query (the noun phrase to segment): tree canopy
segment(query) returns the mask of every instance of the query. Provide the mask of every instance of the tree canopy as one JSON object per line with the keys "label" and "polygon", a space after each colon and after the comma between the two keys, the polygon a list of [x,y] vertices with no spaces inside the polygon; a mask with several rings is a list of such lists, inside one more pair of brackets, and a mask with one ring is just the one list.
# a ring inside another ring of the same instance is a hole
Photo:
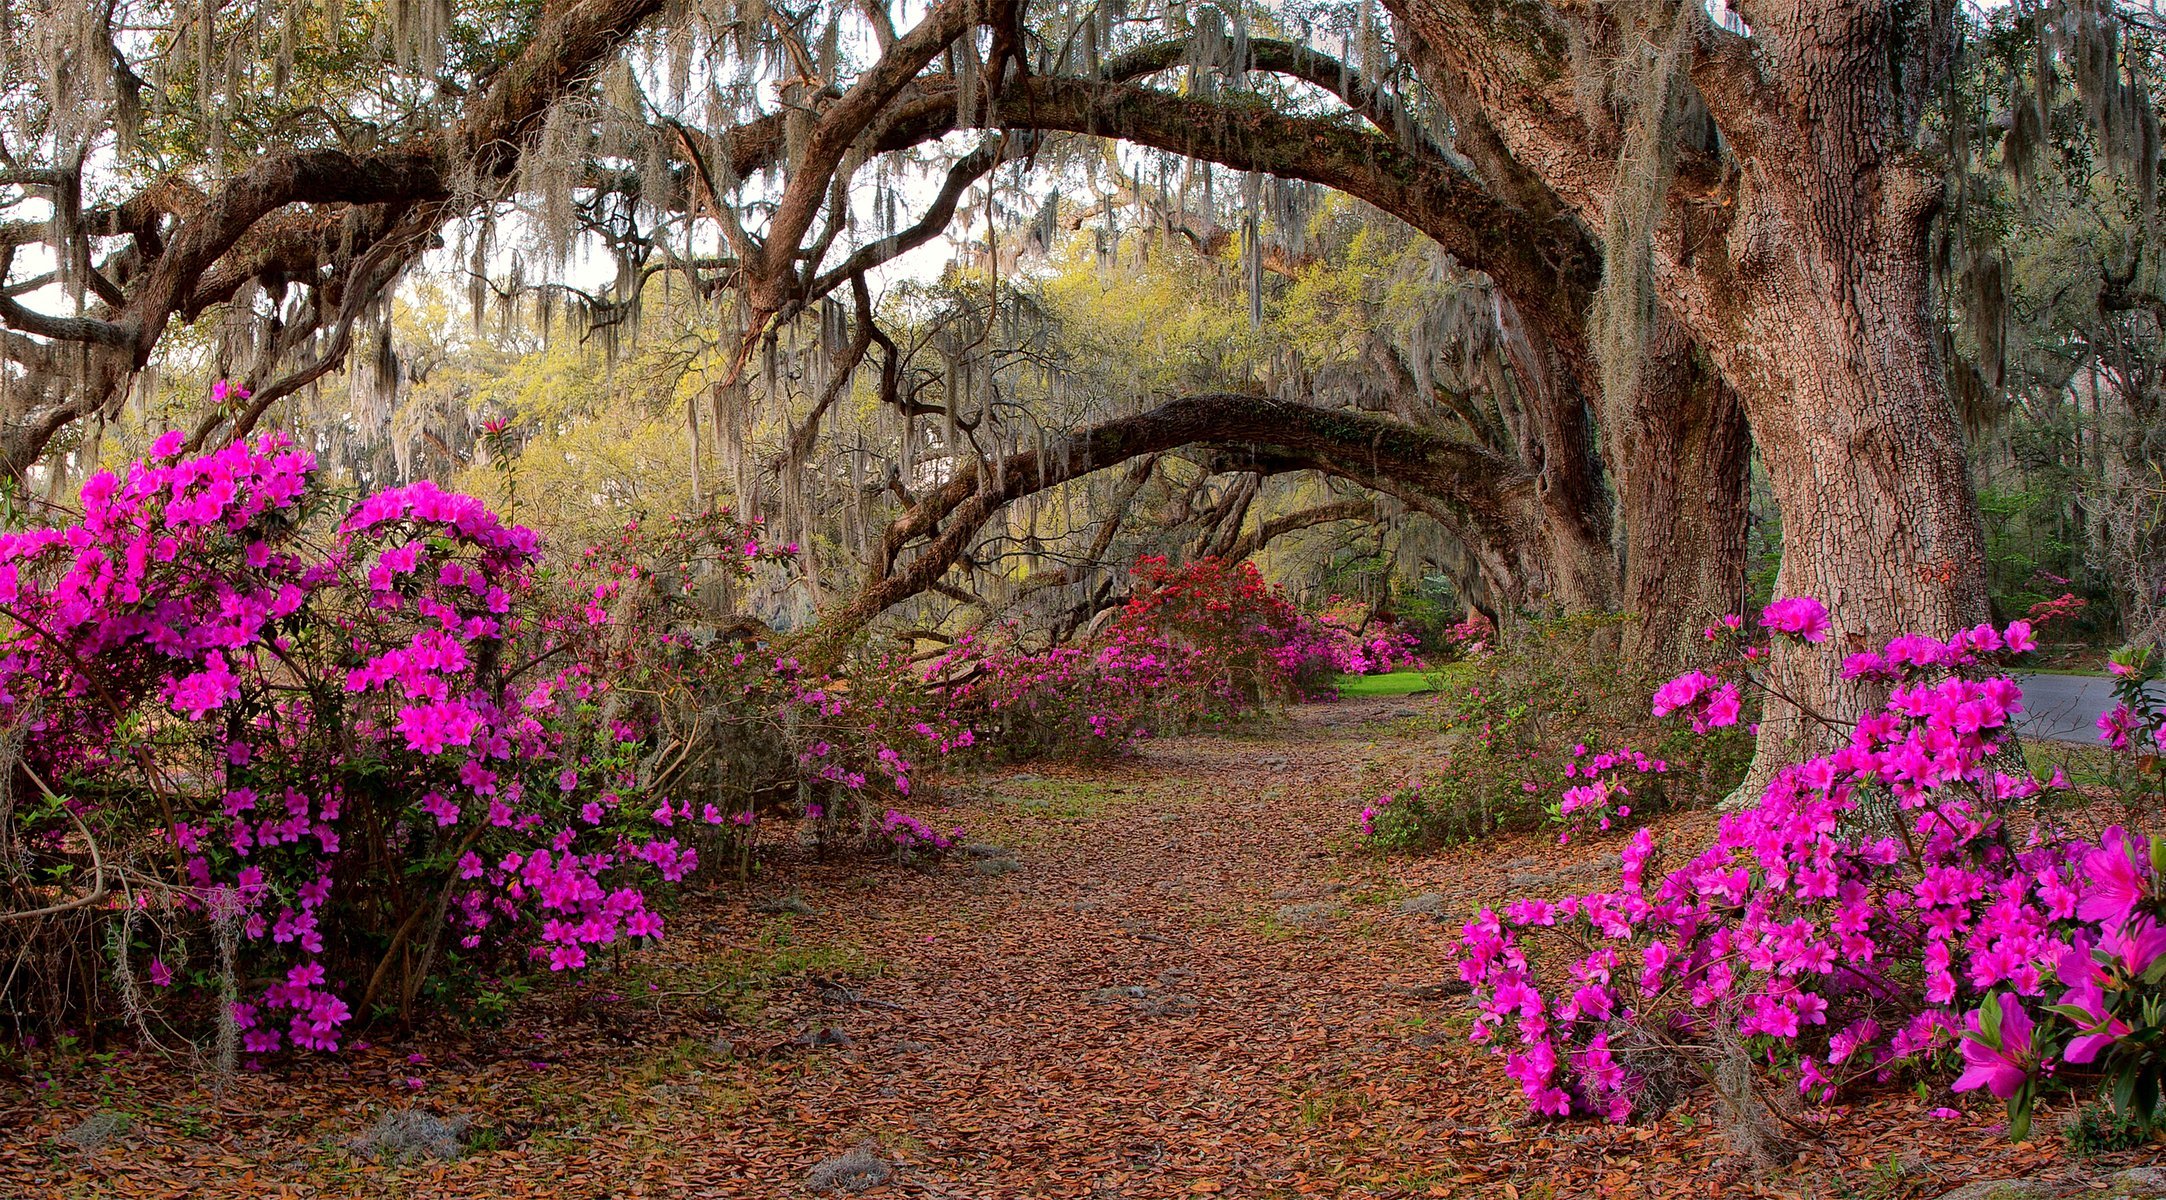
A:
{"label": "tree canopy", "polygon": [[[2016,410],[2040,430],[2076,411],[2103,472],[2071,519],[2132,577],[2147,565],[2158,328],[2156,17],[2122,4],[1750,4],[1168,3],[844,5],[718,2],[114,4],[11,8],[0,163],[6,364],[0,458],[15,478],[55,481],[95,460],[104,430],[180,416],[199,445],[335,409],[364,475],[470,472],[517,455],[591,508],[738,501],[811,545],[802,602],[847,628],[925,592],[1001,611],[1032,575],[1086,589],[1081,562],[1137,542],[1102,505],[1149,489],[1199,552],[1265,538],[1259,488],[1277,477],[1327,511],[1381,494],[1465,601],[1496,613],[1536,605],[1633,611],[1648,655],[1745,596],[1755,460],[1780,523],[1782,590],[1829,595],[1859,632],[1953,627],[1984,614],[1990,583],[1967,428]],[[1063,505],[1093,512],[1060,569],[1046,569],[1036,522]],[[963,254],[938,283],[895,271],[943,236]],[[1802,696],[1841,694],[1829,655],[1790,680]],[[2148,584],[2117,595],[2141,622],[2156,619]],[[1010,563],[993,520],[1004,513],[1026,552]],[[213,377],[238,384],[217,407],[200,401]]]}

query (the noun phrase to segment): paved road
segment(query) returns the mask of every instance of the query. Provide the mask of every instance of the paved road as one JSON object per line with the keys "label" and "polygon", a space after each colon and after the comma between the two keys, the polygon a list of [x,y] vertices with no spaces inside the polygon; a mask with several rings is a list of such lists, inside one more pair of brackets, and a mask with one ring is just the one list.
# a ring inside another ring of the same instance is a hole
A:
{"label": "paved road", "polygon": [[2051,674],[2017,674],[2015,678],[2024,691],[2024,711],[2017,719],[2017,730],[2026,737],[2097,744],[2098,735],[2095,721],[2113,704],[2111,680],[2104,677]]}

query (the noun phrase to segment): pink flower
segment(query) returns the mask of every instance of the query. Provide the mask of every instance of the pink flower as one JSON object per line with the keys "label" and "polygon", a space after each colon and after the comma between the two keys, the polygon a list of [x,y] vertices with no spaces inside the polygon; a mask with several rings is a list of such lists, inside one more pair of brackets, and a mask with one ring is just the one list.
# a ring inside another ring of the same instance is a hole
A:
{"label": "pink flower", "polygon": [[2102,984],[2106,977],[2093,961],[2089,944],[2080,937],[2075,944],[2059,956],[2057,972],[2070,987],[2059,998],[2057,1006],[2065,1016],[2080,1020],[2079,1028],[2085,1031],[2070,1041],[2062,1055],[2068,1062],[2081,1065],[2092,1063],[2122,1037],[2131,1032],[2131,1026],[2108,1011]]}
{"label": "pink flower", "polygon": [[[2077,908],[2077,918],[2086,921],[2117,923],[2123,920],[2146,895],[2149,872],[2147,842],[2141,835],[2132,835],[2119,825],[2105,830],[2098,847],[2084,854],[2082,875],[2085,883]],[[2143,868],[2138,866],[2138,857],[2146,859]]]}
{"label": "pink flower", "polygon": [[1952,1086],[1958,1092],[1984,1087],[2000,1100],[2010,1099],[2028,1082],[2032,1063],[2031,1046],[2034,1023],[2019,1001],[1996,993],[1987,997],[1979,1010],[1968,1015],[1960,1049],[1966,1068]]}
{"label": "pink flower", "polygon": [[1720,680],[1703,672],[1693,671],[1677,677],[1664,684],[1654,693],[1652,711],[1656,717],[1664,716],[1673,711],[1690,706],[1702,695],[1719,684]]}
{"label": "pink flower", "polygon": [[171,986],[174,981],[174,976],[170,967],[160,958],[154,958],[151,963],[148,972],[149,981],[155,986],[162,988]]}
{"label": "pink flower", "polygon": [[1735,685],[1726,683],[1709,698],[1705,714],[1705,721],[1709,726],[1718,727],[1734,726],[1739,718],[1741,710],[1740,696]]}
{"label": "pink flower", "polygon": [[1810,597],[1791,597],[1776,600],[1765,607],[1761,615],[1761,623],[1767,629],[1796,636],[1808,642],[1818,643],[1826,640],[1830,627],[1827,610],[1817,599]]}
{"label": "pink flower", "polygon": [[2148,916],[2130,916],[2108,925],[2100,942],[2100,949],[2112,956],[2117,964],[2132,977],[2141,977],[2166,951],[2166,928]]}

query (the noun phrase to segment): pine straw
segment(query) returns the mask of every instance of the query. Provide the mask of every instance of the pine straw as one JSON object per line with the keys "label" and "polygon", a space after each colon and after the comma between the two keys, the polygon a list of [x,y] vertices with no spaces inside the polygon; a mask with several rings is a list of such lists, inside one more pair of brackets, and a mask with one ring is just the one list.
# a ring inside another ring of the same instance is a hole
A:
{"label": "pine straw", "polygon": [[[1018,783],[988,780],[945,815],[1016,857],[1020,871],[986,878],[962,858],[927,873],[873,861],[784,863],[750,891],[690,903],[673,920],[668,947],[570,988],[546,989],[500,1029],[368,1050],[240,1078],[220,1099],[139,1058],[41,1090],[10,1080],[0,1092],[0,1196],[800,1196],[817,1166],[862,1145],[895,1169],[865,1195],[926,1197],[1934,1195],[1972,1179],[2041,1174],[2074,1179],[2117,1163],[2064,1161],[2051,1113],[2033,1144],[2014,1148],[1996,1135],[1997,1110],[1967,1102],[1958,1121],[1927,1116],[1952,1097],[1896,1094],[1817,1116],[1801,1160],[1764,1179],[1742,1176],[1702,1090],[1647,1126],[1532,1125],[1495,1059],[1464,1043],[1465,1000],[1441,994],[1452,923],[1515,876],[1556,875],[1554,890],[1599,886],[1618,840],[1563,847],[1535,834],[1387,864],[1354,848],[1347,831],[1365,796],[1354,788],[1435,751],[1420,723],[1387,718],[1424,700],[1396,699],[1305,708],[1271,738],[1184,738],[1153,745],[1141,761]],[[474,1120],[458,1162],[372,1161],[345,1147],[384,1112],[411,1107]],[[93,1110],[129,1110],[130,1133],[93,1156],[55,1151],[53,1137]],[[1341,915],[1295,927],[1276,919],[1288,903],[1334,906]],[[1399,912],[1399,899],[1439,892],[1449,921]],[[1665,822],[1668,837],[1704,839],[1713,818],[1685,813]],[[757,901],[801,895],[814,915],[755,912]]]}

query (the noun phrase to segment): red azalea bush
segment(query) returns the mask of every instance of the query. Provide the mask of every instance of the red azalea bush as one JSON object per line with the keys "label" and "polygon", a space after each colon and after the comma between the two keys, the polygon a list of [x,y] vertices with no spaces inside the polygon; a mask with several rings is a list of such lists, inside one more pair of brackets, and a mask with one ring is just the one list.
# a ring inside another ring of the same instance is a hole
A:
{"label": "red azalea bush", "polygon": [[[1618,889],[1484,910],[1462,930],[1461,977],[1475,989],[1477,1042],[1493,1042],[1538,1114],[1594,1113],[1619,1121],[1661,1105],[1680,1064],[1713,1072],[1727,1110],[1751,1124],[1754,1076],[1772,1075],[1808,1099],[1824,1102],[1851,1086],[1962,1066],[1955,1089],[1985,1088],[2009,1104],[2014,1135],[2022,1137],[2043,1084],[2098,1081],[2123,1115],[2146,1126],[2158,1120],[2166,1036],[2166,844],[2119,826],[2087,838],[2066,829],[2040,800],[2066,784],[2024,774],[2006,739],[2022,693],[1994,664],[2035,644],[2028,621],[2000,629],[1984,625],[1944,641],[1912,634],[1848,659],[1845,674],[1885,682],[1889,701],[1856,723],[1839,749],[1779,771],[1753,808],[1726,816],[1715,843],[1667,869],[1648,829],[1627,845]],[[1733,725],[1763,647],[1749,646],[1723,668],[1677,677],[1656,692],[1655,711],[1681,713],[1704,731]],[[2143,698],[2148,656],[2123,654],[2123,705],[2101,722],[2109,738],[2155,752],[2166,740],[2166,714]],[[1761,623],[1774,634],[1818,643],[1829,634],[1826,610],[1807,597],[1769,604]],[[1617,812],[1620,762],[1613,761],[1574,788],[1576,818]]]}
{"label": "red azalea bush", "polygon": [[[426,481],[369,496],[315,537],[331,501],[313,482],[314,460],[277,435],[187,459],[172,433],[128,471],[87,481],[79,521],[0,536],[0,719],[21,737],[18,766],[46,798],[16,806],[5,829],[13,911],[44,909],[80,943],[108,945],[120,1003],[147,1033],[151,1013],[194,1011],[164,998],[207,994],[225,1060],[238,1051],[335,1050],[356,1022],[386,1012],[410,1018],[429,989],[533,970],[567,971],[664,933],[656,896],[698,868],[701,846],[746,842],[759,806],[728,788],[750,777],[803,808],[846,810],[870,842],[882,829],[853,797],[908,794],[912,761],[882,738],[913,725],[909,712],[859,704],[687,612],[685,599],[785,556],[725,513],[643,535],[550,577],[534,534]],[[70,992],[8,998],[17,1012],[94,1015]],[[764,757],[773,769],[741,776],[730,765]],[[736,754],[702,754],[702,736]]]}
{"label": "red azalea bush", "polygon": [[[1147,557],[1138,562],[1131,597],[1099,635],[1084,644],[1035,652],[969,635],[929,664],[925,676],[958,719],[987,735],[992,751],[1012,758],[1120,752],[1142,738],[1231,720],[1323,691],[1344,662],[1344,647],[1357,645],[1345,631],[1328,632],[1262,579],[1253,565],[1206,558],[1173,568],[1163,558]],[[1385,653],[1397,653],[1398,643],[1385,638]]]}

